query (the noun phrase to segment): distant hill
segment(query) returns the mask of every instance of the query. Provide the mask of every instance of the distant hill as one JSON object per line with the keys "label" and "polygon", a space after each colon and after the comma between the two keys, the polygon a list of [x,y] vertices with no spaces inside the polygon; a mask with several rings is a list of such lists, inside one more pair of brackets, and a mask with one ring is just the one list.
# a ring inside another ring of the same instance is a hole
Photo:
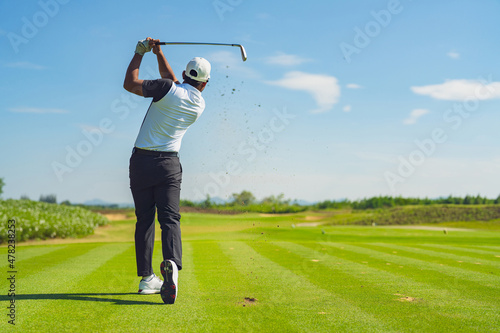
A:
{"label": "distant hill", "polygon": [[218,197],[212,197],[214,198],[210,198],[211,202],[218,205],[220,204],[224,204],[229,202],[231,200],[226,200],[222,198]]}
{"label": "distant hill", "polygon": [[315,204],[317,202],[313,202],[304,200],[294,199],[296,200],[291,201],[291,204],[302,206],[310,206]]}
{"label": "distant hill", "polygon": [[106,202],[100,199],[91,199],[93,200],[88,200],[84,202],[83,201],[83,205],[96,206],[101,206],[99,205],[105,206],[110,205],[113,203]]}
{"label": "distant hill", "polygon": [[103,200],[99,199],[95,198],[97,199],[88,200],[82,203],[83,205],[90,206],[117,206],[121,208],[135,207],[133,203],[113,203],[107,202]]}

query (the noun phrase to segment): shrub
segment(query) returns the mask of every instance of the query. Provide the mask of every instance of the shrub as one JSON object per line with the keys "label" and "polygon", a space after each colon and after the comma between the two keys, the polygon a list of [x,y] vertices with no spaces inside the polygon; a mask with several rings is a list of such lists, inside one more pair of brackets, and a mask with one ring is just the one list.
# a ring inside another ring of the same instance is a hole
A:
{"label": "shrub", "polygon": [[379,225],[406,225],[411,224],[434,223],[458,221],[488,221],[500,218],[500,207],[496,206],[484,206],[480,207],[476,206],[439,205],[438,205],[430,206],[416,206],[398,207],[387,209],[378,209],[368,216],[357,219],[355,224],[369,225],[375,223]]}
{"label": "shrub", "polygon": [[91,234],[97,226],[108,224],[108,219],[101,215],[80,207],[53,204],[49,203],[24,200],[10,200],[0,200],[0,234],[0,244],[6,241],[7,237],[7,225],[6,221],[12,219],[16,221],[16,237],[18,241],[22,241],[32,239],[38,239],[76,237],[80,237]]}

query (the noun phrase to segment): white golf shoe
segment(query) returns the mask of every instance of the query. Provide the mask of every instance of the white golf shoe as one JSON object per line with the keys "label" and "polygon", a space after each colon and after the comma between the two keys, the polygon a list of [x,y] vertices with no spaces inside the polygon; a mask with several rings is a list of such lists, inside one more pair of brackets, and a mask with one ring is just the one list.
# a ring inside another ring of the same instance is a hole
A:
{"label": "white golf shoe", "polygon": [[147,280],[143,279],[142,279],[139,284],[139,288],[138,293],[141,294],[155,294],[160,293],[163,282],[160,278],[153,274],[154,275]]}
{"label": "white golf shoe", "polygon": [[161,267],[161,273],[164,279],[164,283],[161,287],[161,291],[160,294],[163,301],[167,304],[172,304],[176,301],[178,286],[178,268],[176,264],[171,260],[164,260],[161,264],[160,269]]}

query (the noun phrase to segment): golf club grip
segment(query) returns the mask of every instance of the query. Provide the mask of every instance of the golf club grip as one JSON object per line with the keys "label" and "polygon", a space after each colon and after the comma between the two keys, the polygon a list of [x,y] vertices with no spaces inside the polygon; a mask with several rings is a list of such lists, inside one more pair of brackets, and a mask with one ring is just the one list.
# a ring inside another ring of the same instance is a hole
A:
{"label": "golf club grip", "polygon": [[239,44],[219,43],[212,43],[192,42],[159,42],[155,44],[158,45],[207,45],[224,46],[228,46],[241,47],[241,45]]}
{"label": "golf club grip", "polygon": [[158,42],[157,45],[212,45],[210,44],[205,43],[191,42]]}

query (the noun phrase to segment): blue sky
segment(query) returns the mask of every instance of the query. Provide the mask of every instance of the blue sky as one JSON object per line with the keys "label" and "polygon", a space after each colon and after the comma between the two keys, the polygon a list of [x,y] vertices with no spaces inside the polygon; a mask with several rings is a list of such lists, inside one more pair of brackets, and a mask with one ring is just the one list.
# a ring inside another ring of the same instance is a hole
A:
{"label": "blue sky", "polygon": [[[242,62],[237,48],[204,46],[166,46],[162,49],[179,77],[190,58],[201,55],[212,63],[212,78],[204,93],[207,106],[201,118],[190,128],[184,138],[180,154],[184,172],[182,198],[200,201],[208,194],[226,199],[233,193],[249,189],[257,198],[284,193],[287,198],[314,201],[345,198],[356,199],[377,195],[433,197],[470,194],[497,197],[500,193],[500,130],[500,83],[498,14],[500,2],[491,0],[467,1],[448,0],[438,1],[312,1],[306,2],[229,0],[176,2],[167,1],[105,1],[48,0],[19,2],[10,0],[0,3],[0,150],[0,176],[5,179],[4,198],[19,198],[22,194],[37,200],[41,194],[56,194],[59,201],[83,202],[95,198],[117,203],[132,202],[128,182],[128,160],[141,123],[150,101],[132,96],[122,88],[124,75],[137,41],[149,36],[165,41],[194,41],[244,44],[249,60]],[[158,78],[155,56],[147,54],[139,76],[144,79]]]}

